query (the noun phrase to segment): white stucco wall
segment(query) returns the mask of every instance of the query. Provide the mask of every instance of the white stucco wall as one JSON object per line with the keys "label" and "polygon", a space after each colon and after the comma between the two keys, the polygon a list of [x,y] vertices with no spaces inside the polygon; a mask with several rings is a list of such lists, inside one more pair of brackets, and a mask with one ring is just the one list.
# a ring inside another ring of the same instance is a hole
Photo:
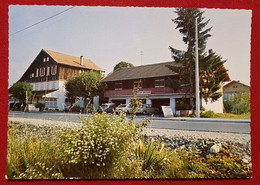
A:
{"label": "white stucco wall", "polygon": [[201,100],[202,102],[202,106],[206,109],[204,110],[208,111],[210,110],[215,112],[216,113],[223,113],[223,96],[221,96],[218,100],[214,102],[210,102],[210,101],[206,103],[207,102],[203,99]]}
{"label": "white stucco wall", "polygon": [[58,90],[55,91],[50,93],[46,94],[46,97],[51,98],[57,98],[57,107],[61,112],[64,109],[65,99],[66,98],[65,93],[65,82],[63,81],[55,81],[51,82],[56,84],[55,85]]}

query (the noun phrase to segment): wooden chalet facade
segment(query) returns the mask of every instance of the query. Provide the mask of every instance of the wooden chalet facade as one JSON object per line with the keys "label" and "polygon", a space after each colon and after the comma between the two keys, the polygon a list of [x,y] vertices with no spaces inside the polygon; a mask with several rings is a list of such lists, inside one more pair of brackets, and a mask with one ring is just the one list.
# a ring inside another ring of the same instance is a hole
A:
{"label": "wooden chalet facade", "polygon": [[[141,99],[143,103],[150,104],[154,107],[161,109],[161,106],[170,106],[174,114],[180,114],[180,110],[184,110],[191,109],[190,102],[190,98],[195,96],[189,92],[189,86],[183,82],[176,91],[169,82],[174,79],[179,80],[179,74],[174,72],[167,67],[169,65],[174,65],[176,66],[181,65],[171,61],[170,62],[158,63],[147,65],[138,66],[129,68],[122,68],[115,71],[106,77],[103,81],[108,87],[103,96],[108,98],[109,102],[113,102],[117,104],[129,104],[135,93],[138,99]],[[214,112],[223,113],[223,102],[222,97],[220,99],[214,102],[205,102],[202,98],[201,105],[207,110],[213,110]],[[137,86],[139,82],[139,87],[137,92]],[[222,94],[222,87],[220,90]]]}
{"label": "wooden chalet facade", "polygon": [[109,98],[109,101],[117,104],[129,104],[135,93],[139,99],[141,99],[143,103],[149,104],[160,109],[162,105],[169,106],[175,111],[182,102],[185,95],[187,99],[191,96],[188,91],[189,88],[185,85],[187,84],[182,84],[181,87],[176,90],[173,89],[168,82],[174,79],[179,79],[179,74],[174,72],[167,67],[167,65],[171,65],[175,62],[170,62],[158,63],[154,64],[138,66],[129,68],[122,68],[115,71],[104,79],[103,78],[103,82],[107,84],[108,89],[105,92],[103,96]]}
{"label": "wooden chalet facade", "polygon": [[37,102],[41,102],[45,103],[46,108],[63,110],[66,100],[65,91],[65,87],[64,85],[67,80],[79,74],[83,71],[94,70],[102,72],[102,69],[92,62],[91,60],[83,58],[82,56],[78,57],[60,53],[54,51],[42,49],[29,67],[22,76],[19,81],[25,81],[30,83],[33,87],[33,94],[34,96],[33,103]]}

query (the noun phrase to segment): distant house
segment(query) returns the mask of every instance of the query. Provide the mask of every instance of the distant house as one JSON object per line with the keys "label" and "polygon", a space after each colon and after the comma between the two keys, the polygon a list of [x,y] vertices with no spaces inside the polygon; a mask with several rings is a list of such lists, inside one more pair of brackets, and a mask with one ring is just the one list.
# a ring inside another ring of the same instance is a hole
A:
{"label": "distant house", "polygon": [[45,103],[46,108],[63,110],[66,101],[65,90],[65,82],[69,79],[79,74],[83,71],[92,70],[101,71],[103,70],[90,60],[82,57],[82,56],[78,57],[60,53],[54,51],[42,49],[34,60],[22,76],[19,81],[25,81],[30,83],[33,87],[33,94],[34,96],[33,103],[37,102],[41,102]]}
{"label": "distant house", "polygon": [[[173,89],[169,82],[174,79],[179,80],[179,74],[174,72],[167,67],[167,65],[180,65],[171,61],[170,62],[158,63],[127,68],[122,68],[115,71],[107,76],[103,81],[103,82],[107,84],[108,89],[104,93],[104,97],[108,97],[109,102],[113,102],[117,104],[129,104],[135,93],[139,99],[141,99],[143,103],[150,104],[154,107],[161,109],[162,105],[170,106],[174,114],[176,111],[185,109],[185,107],[185,105],[190,104],[190,97],[195,97],[189,91],[187,84],[181,84],[179,88],[176,90]],[[223,103],[222,99],[216,103],[207,103],[207,107],[212,108],[217,112],[223,112]],[[206,101],[202,101],[203,107]],[[139,91],[136,91],[138,87]],[[186,109],[192,109],[187,107]]]}
{"label": "distant house", "polygon": [[224,98],[223,98],[225,102],[230,96],[232,96],[236,94],[250,94],[250,86],[244,84],[238,81],[237,81],[234,80],[230,82],[226,84],[224,84],[223,88]]}

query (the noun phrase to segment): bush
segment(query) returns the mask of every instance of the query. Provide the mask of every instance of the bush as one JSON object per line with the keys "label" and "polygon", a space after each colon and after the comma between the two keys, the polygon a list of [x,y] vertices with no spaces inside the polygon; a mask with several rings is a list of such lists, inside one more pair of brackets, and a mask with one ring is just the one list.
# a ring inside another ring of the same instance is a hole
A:
{"label": "bush", "polygon": [[222,149],[221,152],[211,156],[206,157],[206,158],[193,154],[185,157],[189,164],[189,168],[192,170],[192,174],[197,178],[247,178],[251,177],[252,173],[252,169],[249,169],[248,165],[241,160],[241,159],[237,157],[233,157],[227,149]]}
{"label": "bush", "polygon": [[153,141],[150,142],[146,145],[145,146],[144,140],[140,140],[140,141],[136,148],[135,153],[137,159],[143,161],[142,168],[143,171],[154,169],[159,166],[159,165],[164,159],[164,157],[160,156],[160,152],[161,153],[163,149],[163,145],[158,146],[157,147]]}
{"label": "bush", "polygon": [[224,105],[226,112],[231,113],[240,114],[249,113],[250,111],[250,95],[248,94],[236,94],[236,95],[229,97],[229,99],[224,102]]}
{"label": "bush", "polygon": [[42,112],[44,110],[45,104],[43,103],[37,103],[36,102],[35,107],[40,109]]}
{"label": "bush", "polygon": [[137,139],[137,131],[134,124],[129,124],[123,113],[118,116],[115,114],[109,115],[104,112],[102,114],[94,113],[92,117],[88,117],[82,121],[83,125],[80,129],[67,129],[66,133],[63,135],[64,141],[64,149],[67,156],[69,164],[63,168],[63,173],[65,177],[74,176],[85,178],[112,178],[115,171],[119,173],[118,169],[125,170],[121,167],[125,163],[119,163],[122,158],[131,160],[131,156],[132,150]]}
{"label": "bush", "polygon": [[60,167],[64,158],[63,153],[60,149],[59,145],[59,138],[57,137],[59,134],[57,129],[48,127],[44,127],[40,128],[36,126],[23,124],[18,122],[8,122],[8,139],[7,162],[7,179],[40,179],[63,178],[62,171],[61,173]]}
{"label": "bush", "polygon": [[205,111],[207,112],[202,112],[200,115],[200,117],[205,118],[214,118],[215,117],[215,113],[212,111]]}

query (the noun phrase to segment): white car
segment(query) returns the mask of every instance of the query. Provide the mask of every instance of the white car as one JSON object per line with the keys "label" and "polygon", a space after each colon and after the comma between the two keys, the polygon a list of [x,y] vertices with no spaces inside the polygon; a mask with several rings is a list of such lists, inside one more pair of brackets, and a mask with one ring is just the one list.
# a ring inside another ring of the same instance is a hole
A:
{"label": "white car", "polygon": [[131,105],[129,104],[121,104],[120,106],[116,108],[116,113],[125,112],[126,113],[130,113],[131,109]]}
{"label": "white car", "polygon": [[138,107],[137,114],[158,114],[159,113],[159,109],[151,106],[151,104],[142,104],[139,108]]}

